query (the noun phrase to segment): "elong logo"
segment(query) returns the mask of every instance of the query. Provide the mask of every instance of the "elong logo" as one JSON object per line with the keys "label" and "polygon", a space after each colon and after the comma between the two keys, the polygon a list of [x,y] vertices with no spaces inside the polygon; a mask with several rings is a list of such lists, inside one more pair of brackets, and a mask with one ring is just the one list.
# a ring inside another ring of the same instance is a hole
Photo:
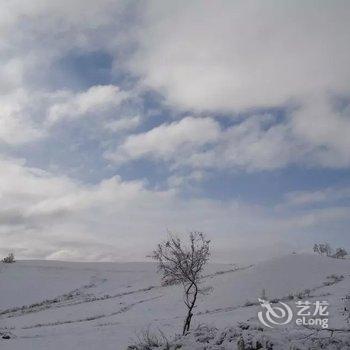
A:
{"label": "elong logo", "polygon": [[276,325],[284,325],[290,323],[293,317],[293,313],[291,308],[286,304],[282,302],[278,303],[282,306],[272,306],[270,302],[266,300],[258,298],[259,301],[264,310],[258,313],[258,317],[261,323],[267,327],[272,329]]}
{"label": "elong logo", "polygon": [[[318,326],[324,329],[328,328],[328,319],[329,313],[327,310],[330,304],[326,301],[315,301],[313,304],[309,301],[302,301],[300,300],[294,303],[297,309],[295,323],[298,326]],[[258,319],[263,325],[269,328],[273,328],[277,326],[287,325],[292,321],[294,313],[292,309],[288,304],[281,302],[272,305],[269,301],[258,298],[259,302],[263,310],[258,312]]]}

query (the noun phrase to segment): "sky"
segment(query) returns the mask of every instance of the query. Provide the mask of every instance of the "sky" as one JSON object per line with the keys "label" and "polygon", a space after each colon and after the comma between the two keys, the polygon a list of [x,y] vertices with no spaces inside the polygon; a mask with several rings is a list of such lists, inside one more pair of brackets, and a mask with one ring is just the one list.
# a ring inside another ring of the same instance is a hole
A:
{"label": "sky", "polygon": [[212,241],[212,257],[214,261],[231,262],[265,258],[297,251],[311,251],[313,243],[328,241],[335,247],[350,247],[350,2],[345,0],[271,1],[205,1],[31,0],[9,0],[2,3],[0,15],[0,255],[13,251],[19,259],[46,259],[92,261],[142,261],[169,230],[183,237],[190,231],[203,231]]}

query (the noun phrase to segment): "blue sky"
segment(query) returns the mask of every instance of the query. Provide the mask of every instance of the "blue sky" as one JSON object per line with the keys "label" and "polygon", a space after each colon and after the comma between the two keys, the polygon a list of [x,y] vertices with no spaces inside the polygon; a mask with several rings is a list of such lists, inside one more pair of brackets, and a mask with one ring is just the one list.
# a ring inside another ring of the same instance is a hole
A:
{"label": "blue sky", "polygon": [[96,4],[91,1],[25,2],[12,0],[6,5],[0,18],[2,36],[0,81],[0,193],[2,200],[0,211],[0,253],[5,254],[12,249],[21,258],[92,260],[142,260],[169,229],[181,235],[191,230],[203,230],[214,241],[213,256],[216,261],[242,261],[252,254],[258,258],[311,249],[313,242],[328,241],[335,246],[350,246],[350,91],[348,62],[350,58],[348,18],[350,7],[347,1],[294,3],[228,1],[210,2],[137,2],[104,0]]}

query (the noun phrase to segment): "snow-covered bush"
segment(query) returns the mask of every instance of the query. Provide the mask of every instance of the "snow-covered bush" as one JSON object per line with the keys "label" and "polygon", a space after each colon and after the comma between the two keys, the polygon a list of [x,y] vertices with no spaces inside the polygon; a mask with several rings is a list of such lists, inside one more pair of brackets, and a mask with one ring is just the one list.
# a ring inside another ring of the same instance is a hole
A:
{"label": "snow-covered bush", "polygon": [[344,297],[344,314],[346,318],[348,324],[350,324],[350,293],[348,294]]}
{"label": "snow-covered bush", "polygon": [[347,251],[343,248],[337,248],[335,254],[334,253],[333,257],[339,259],[343,258],[342,259],[347,255],[348,255]]}
{"label": "snow-covered bush", "polygon": [[332,250],[331,246],[327,243],[321,243],[319,244],[315,244],[313,248],[313,251],[316,253],[323,255],[331,256],[332,252]]}
{"label": "snow-covered bush", "polygon": [[332,254],[332,250],[331,246],[327,243],[321,243],[319,244],[314,244],[313,249],[314,252],[319,254],[324,255],[330,256],[337,259],[344,258],[349,253],[343,248],[337,248],[334,254]]}
{"label": "snow-covered bush", "polygon": [[128,350],[173,350],[177,349],[186,350],[281,350],[298,350],[321,349],[343,350],[350,348],[350,339],[346,330],[340,330],[324,329],[322,330],[302,328],[298,329],[282,328],[276,329],[267,329],[262,327],[258,324],[243,322],[234,327],[230,327],[219,329],[203,325],[192,331],[185,336],[179,338],[165,345],[156,346],[148,348],[129,347]]}
{"label": "snow-covered bush", "polygon": [[13,253],[10,253],[7,257],[3,258],[2,261],[4,263],[13,263],[15,262],[15,258]]}
{"label": "snow-covered bush", "polygon": [[177,348],[175,342],[170,343],[166,336],[160,331],[156,333],[149,330],[151,329],[147,329],[139,334],[134,344],[128,346],[127,350],[150,350],[154,349],[163,350],[176,350]]}

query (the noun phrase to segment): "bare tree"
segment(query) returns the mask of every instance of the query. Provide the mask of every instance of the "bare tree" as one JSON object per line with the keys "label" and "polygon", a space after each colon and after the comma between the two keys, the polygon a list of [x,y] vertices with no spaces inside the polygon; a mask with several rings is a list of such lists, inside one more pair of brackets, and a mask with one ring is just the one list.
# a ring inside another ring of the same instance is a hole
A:
{"label": "bare tree", "polygon": [[327,256],[331,256],[332,252],[332,250],[331,246],[327,243],[325,243],[324,246],[325,252]]}
{"label": "bare tree", "polygon": [[183,330],[183,334],[189,331],[195,305],[197,300],[198,294],[203,293],[207,290],[201,286],[202,274],[204,267],[209,260],[210,252],[209,247],[210,241],[205,239],[204,233],[199,232],[190,232],[189,237],[190,242],[188,246],[183,244],[179,238],[171,234],[167,240],[159,244],[151,257],[158,262],[158,271],[161,275],[163,285],[168,285],[181,284],[184,289],[184,302],[187,308],[187,314],[184,323]]}
{"label": "bare tree", "polygon": [[333,257],[338,259],[342,258],[342,259],[348,254],[346,250],[343,248],[337,248],[335,254],[334,253]]}
{"label": "bare tree", "polygon": [[332,252],[332,250],[331,246],[327,243],[321,243],[317,245],[316,243],[314,246],[314,251],[317,252],[322,255],[325,254],[328,256],[331,256]]}

